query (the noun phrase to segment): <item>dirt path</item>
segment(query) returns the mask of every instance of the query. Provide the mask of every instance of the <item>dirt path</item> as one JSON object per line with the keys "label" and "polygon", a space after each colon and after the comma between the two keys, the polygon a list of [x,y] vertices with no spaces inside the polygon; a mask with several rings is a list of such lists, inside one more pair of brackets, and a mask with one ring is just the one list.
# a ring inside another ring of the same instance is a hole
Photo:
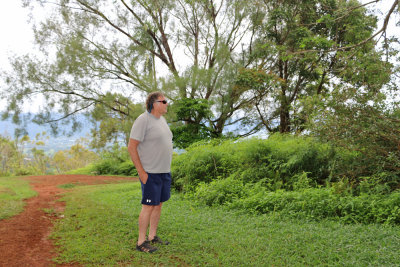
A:
{"label": "dirt path", "polygon": [[[66,203],[57,201],[66,190],[56,187],[60,185],[73,183],[86,184],[92,184],[111,183],[120,180],[138,180],[134,178],[113,177],[105,176],[69,175],[52,175],[50,176],[32,176],[24,178],[31,183],[33,189],[38,192],[38,196],[31,198],[27,200],[24,212],[11,218],[4,220],[0,220],[0,267],[20,267],[27,266],[31,267],[42,266],[80,266],[78,265],[57,265],[50,260],[56,256],[54,242],[48,238],[52,230],[54,220],[61,219],[54,214],[62,214]],[[55,210],[55,213],[44,211]]]}

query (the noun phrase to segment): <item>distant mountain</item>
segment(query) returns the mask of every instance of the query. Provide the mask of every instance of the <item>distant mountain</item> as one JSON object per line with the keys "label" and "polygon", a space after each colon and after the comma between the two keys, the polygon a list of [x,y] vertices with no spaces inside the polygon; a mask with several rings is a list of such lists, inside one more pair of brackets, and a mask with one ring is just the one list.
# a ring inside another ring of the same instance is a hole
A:
{"label": "distant mountain", "polygon": [[[84,137],[88,137],[91,127],[85,116],[81,116],[77,118],[83,125],[80,131],[75,132],[70,136],[63,135],[53,136],[51,134],[51,130],[49,126],[43,126],[32,123],[27,125],[26,129],[31,140],[35,140],[36,135],[46,132],[46,138],[39,139],[46,144],[43,146],[36,146],[50,153],[55,152],[61,150],[69,149],[79,138]],[[9,120],[1,121],[0,119],[0,135],[9,137],[14,140],[14,130],[19,127],[14,124]],[[68,131],[71,126],[64,126],[64,129],[60,124],[60,133],[64,130]],[[27,145],[25,149],[29,150],[35,145]]]}

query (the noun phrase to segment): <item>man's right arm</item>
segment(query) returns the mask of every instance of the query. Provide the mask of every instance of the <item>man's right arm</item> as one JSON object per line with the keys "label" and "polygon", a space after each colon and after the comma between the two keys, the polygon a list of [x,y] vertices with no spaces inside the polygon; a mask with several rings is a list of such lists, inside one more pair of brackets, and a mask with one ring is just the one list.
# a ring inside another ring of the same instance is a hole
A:
{"label": "man's right arm", "polygon": [[136,168],[138,172],[139,178],[142,182],[144,184],[147,182],[148,176],[141,163],[137,149],[138,145],[139,145],[140,141],[130,138],[128,146],[128,150],[132,161]]}

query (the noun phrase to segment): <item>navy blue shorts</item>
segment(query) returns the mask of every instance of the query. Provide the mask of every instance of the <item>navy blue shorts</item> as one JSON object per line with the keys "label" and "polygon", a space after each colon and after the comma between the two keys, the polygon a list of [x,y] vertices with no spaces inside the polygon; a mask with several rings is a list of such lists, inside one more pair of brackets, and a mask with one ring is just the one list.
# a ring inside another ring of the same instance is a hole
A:
{"label": "navy blue shorts", "polygon": [[148,173],[148,178],[146,184],[141,183],[142,193],[142,204],[147,205],[158,205],[162,202],[166,201],[170,198],[171,178],[171,173]]}

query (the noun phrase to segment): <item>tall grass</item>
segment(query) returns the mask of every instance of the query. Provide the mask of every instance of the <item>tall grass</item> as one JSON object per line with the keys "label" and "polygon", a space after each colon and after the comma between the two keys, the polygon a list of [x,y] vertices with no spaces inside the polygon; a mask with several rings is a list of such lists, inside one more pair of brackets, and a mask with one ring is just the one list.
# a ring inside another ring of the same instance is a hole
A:
{"label": "tall grass", "polygon": [[9,218],[23,211],[25,204],[23,200],[34,196],[38,194],[30,188],[29,182],[18,177],[0,177],[0,220],[3,219]]}
{"label": "tall grass", "polygon": [[180,194],[174,192],[171,199],[164,206],[158,233],[161,237],[170,241],[170,245],[160,247],[159,251],[149,255],[135,251],[135,243],[137,239],[137,219],[141,208],[140,201],[141,196],[139,183],[116,184],[76,187],[64,197],[67,203],[64,219],[59,221],[54,234],[61,253],[56,262],[77,262],[90,266],[271,266],[396,266],[400,261],[398,250],[400,243],[400,228],[380,225],[344,225],[340,223],[326,220],[318,222],[277,217],[272,215],[257,215],[241,214],[216,207],[194,206]]}

